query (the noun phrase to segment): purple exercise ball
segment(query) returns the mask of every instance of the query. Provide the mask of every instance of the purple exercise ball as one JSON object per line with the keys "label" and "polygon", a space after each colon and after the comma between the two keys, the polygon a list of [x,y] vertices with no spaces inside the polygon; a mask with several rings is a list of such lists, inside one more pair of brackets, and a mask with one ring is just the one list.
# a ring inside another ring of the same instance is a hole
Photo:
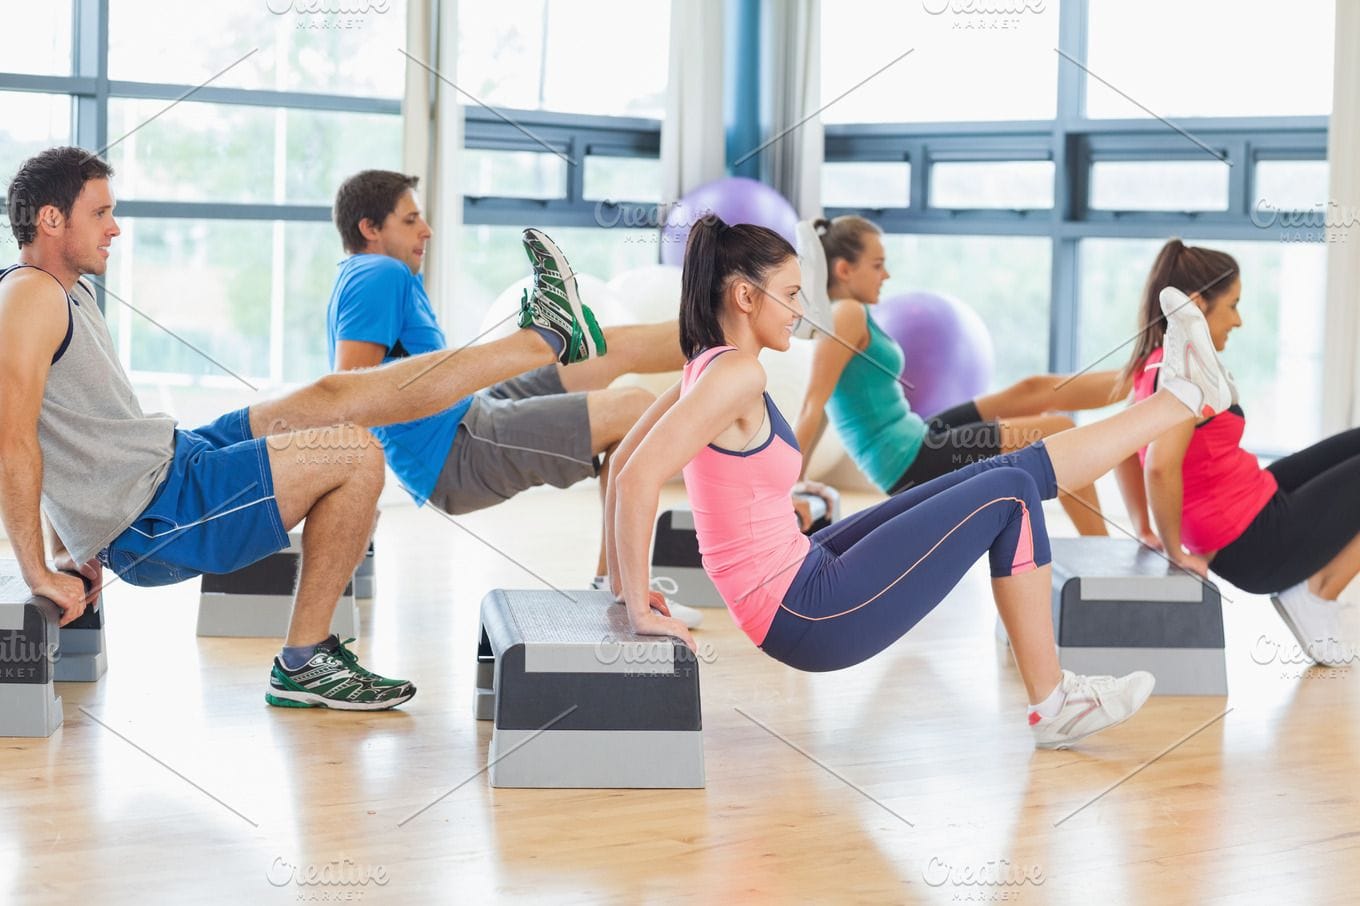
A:
{"label": "purple exercise ball", "polygon": [[956,299],[926,291],[916,291],[888,298],[873,307],[873,316],[880,327],[902,347],[905,361],[901,375],[905,383],[904,390],[913,410],[926,419],[951,407],[975,398],[985,391],[991,379],[993,364],[993,345],[986,325],[975,311]]}
{"label": "purple exercise ball", "polygon": [[728,177],[699,186],[684,196],[673,206],[662,229],[661,244],[661,261],[666,264],[682,267],[687,240],[691,226],[705,215],[715,214],[730,225],[743,223],[760,225],[772,229],[793,244],[798,214],[785,198],[766,184],[744,177]]}

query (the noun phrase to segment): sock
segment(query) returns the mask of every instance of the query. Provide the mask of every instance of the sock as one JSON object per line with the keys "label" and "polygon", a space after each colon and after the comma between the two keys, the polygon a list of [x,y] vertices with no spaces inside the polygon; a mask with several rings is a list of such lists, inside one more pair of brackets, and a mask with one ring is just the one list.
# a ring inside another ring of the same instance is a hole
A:
{"label": "sock", "polygon": [[1066,696],[1060,681],[1044,700],[1036,704],[1031,704],[1029,708],[1031,723],[1035,722],[1033,717],[1036,713],[1040,719],[1051,719],[1057,715],[1065,701]]}
{"label": "sock", "polygon": [[561,356],[565,346],[564,340],[556,333],[549,329],[536,324],[531,324],[530,328],[535,331],[549,344],[555,355]]}
{"label": "sock", "polygon": [[282,646],[280,658],[284,666],[291,671],[303,667],[315,652],[316,644],[300,646]]}
{"label": "sock", "polygon": [[591,584],[594,589],[610,589],[610,584],[608,574],[605,575],[598,575],[593,579]]}
{"label": "sock", "polygon": [[1204,394],[1200,388],[1191,382],[1182,378],[1173,378],[1163,381],[1159,381],[1159,388],[1166,389],[1191,410],[1196,417],[1202,417],[1203,413]]}

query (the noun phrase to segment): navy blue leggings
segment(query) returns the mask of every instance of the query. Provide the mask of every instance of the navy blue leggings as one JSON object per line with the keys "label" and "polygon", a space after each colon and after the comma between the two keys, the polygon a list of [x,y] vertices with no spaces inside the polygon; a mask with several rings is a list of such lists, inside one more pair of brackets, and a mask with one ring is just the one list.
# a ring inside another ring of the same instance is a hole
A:
{"label": "navy blue leggings", "polygon": [[1016,452],[981,461],[912,488],[812,535],[812,545],[783,600],[761,647],[769,655],[799,670],[820,672],[845,668],[870,658],[900,638],[940,602],[984,552],[989,555],[992,576],[1003,577],[1036,569],[1052,559],[1040,501],[1057,496],[1057,482],[1045,446],[1040,442]]}

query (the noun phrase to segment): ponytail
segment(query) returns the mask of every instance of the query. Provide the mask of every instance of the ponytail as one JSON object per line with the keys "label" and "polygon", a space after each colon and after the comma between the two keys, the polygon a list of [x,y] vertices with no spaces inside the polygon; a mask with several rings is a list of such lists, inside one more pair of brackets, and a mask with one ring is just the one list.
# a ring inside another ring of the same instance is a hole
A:
{"label": "ponytail", "polygon": [[881,229],[871,221],[858,215],[843,215],[832,220],[822,218],[813,222],[814,229],[820,237],[827,262],[828,290],[833,279],[835,260],[842,259],[852,265],[856,264],[863,253],[865,245],[864,238],[868,233],[881,234]]}
{"label": "ponytail", "polygon": [[735,279],[745,279],[760,285],[771,271],[796,254],[793,247],[777,233],[767,228],[749,224],[728,225],[716,215],[707,215],[692,226],[687,242],[683,266],[679,321],[681,349],[687,359],[692,359],[706,349],[726,344],[720,316],[727,287]]}
{"label": "ponytail", "polygon": [[1144,287],[1138,308],[1138,330],[1133,351],[1121,374],[1121,386],[1133,378],[1151,353],[1162,345],[1167,324],[1160,306],[1160,292],[1167,287],[1175,287],[1189,296],[1197,293],[1211,309],[1216,298],[1232,286],[1239,275],[1239,267],[1234,258],[1226,253],[1203,247],[1187,246],[1178,238],[1173,238],[1162,247],[1154,262]]}

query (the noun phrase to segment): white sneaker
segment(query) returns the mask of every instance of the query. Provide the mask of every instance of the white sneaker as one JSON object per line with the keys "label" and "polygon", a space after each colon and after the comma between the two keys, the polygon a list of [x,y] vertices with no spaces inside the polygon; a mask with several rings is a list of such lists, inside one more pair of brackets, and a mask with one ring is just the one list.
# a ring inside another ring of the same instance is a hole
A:
{"label": "white sneaker", "polygon": [[1063,749],[1095,733],[1124,722],[1143,706],[1153,689],[1156,679],[1147,671],[1137,671],[1121,677],[1078,675],[1063,669],[1061,685],[1065,695],[1064,704],[1056,716],[1046,719],[1031,710],[1029,720],[1035,739],[1036,748]]}
{"label": "white sneaker", "polygon": [[652,590],[659,592],[664,596],[671,616],[681,621],[689,629],[696,629],[703,621],[703,612],[699,609],[678,603],[668,596],[678,593],[678,585],[672,577],[658,576],[650,579],[650,586]]}
{"label": "white sneaker", "polygon": [[[1160,292],[1159,301],[1168,323],[1163,343],[1163,361],[1157,366],[1162,369],[1161,385],[1170,389],[1201,418],[1208,418],[1230,407],[1233,399],[1233,390],[1219,362],[1207,324],[1201,311],[1181,290],[1168,286]],[[1199,389],[1202,397],[1197,411],[1176,388],[1168,385],[1175,380],[1185,381]]]}
{"label": "white sneaker", "polygon": [[1334,667],[1349,666],[1355,656],[1340,639],[1340,606],[1338,602],[1325,600],[1309,590],[1305,581],[1271,596],[1272,604],[1305,653],[1319,665]]}
{"label": "white sneaker", "polygon": [[[672,617],[678,619],[690,629],[696,629],[703,621],[703,614],[701,610],[674,601],[669,597],[665,598]],[[651,588],[665,596],[676,594],[679,586],[671,577],[653,577],[650,581]],[[608,576],[596,576],[591,583],[591,589],[611,591]],[[624,602],[616,599],[616,603]]]}
{"label": "white sneaker", "polygon": [[833,317],[830,300],[827,292],[828,278],[828,268],[822,243],[811,221],[800,221],[795,228],[801,274],[801,295],[804,314],[794,329],[794,336],[803,339],[811,339],[819,332],[829,335],[833,332]]}

